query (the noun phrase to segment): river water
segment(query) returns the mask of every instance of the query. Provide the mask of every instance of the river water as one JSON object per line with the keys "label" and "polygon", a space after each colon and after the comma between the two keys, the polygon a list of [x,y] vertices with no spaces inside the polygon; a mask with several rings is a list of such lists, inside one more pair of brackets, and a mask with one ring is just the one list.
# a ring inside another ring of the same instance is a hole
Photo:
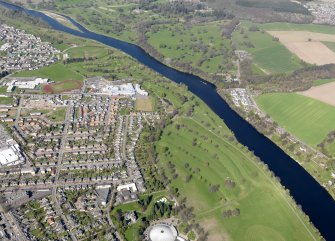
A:
{"label": "river water", "polygon": [[[40,18],[49,24],[53,29],[68,33],[77,36],[95,40],[101,43],[120,50],[128,54],[143,64],[169,79],[177,83],[182,83],[186,85],[190,91],[202,100],[219,116],[223,119],[225,123],[234,134],[238,141],[247,147],[266,164],[273,173],[280,178],[282,185],[289,189],[291,194],[295,200],[309,217],[312,222],[326,240],[331,241],[335,240],[335,202],[326,190],[307,172],[296,162],[270,140],[266,137],[258,132],[255,128],[233,111],[223,99],[218,94],[214,85],[194,75],[182,72],[167,66],[153,58],[138,46],[109,37],[89,31],[85,28],[70,18],[69,19],[82,31],[79,31],[69,28],[40,12],[5,3],[0,1],[1,5],[10,9],[24,12],[28,14]],[[271,205],[263,208],[271,209]]]}

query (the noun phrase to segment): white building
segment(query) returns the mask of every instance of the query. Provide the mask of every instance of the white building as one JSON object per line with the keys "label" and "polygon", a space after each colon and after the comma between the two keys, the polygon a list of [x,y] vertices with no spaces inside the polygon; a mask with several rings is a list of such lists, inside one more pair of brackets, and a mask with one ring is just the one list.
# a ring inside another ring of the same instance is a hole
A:
{"label": "white building", "polygon": [[117,187],[117,191],[126,190],[133,191],[131,192],[136,192],[137,190],[136,184],[134,183],[130,183],[128,184],[120,185]]}
{"label": "white building", "polygon": [[12,145],[8,144],[8,146],[2,147],[0,150],[0,166],[9,166],[16,165],[24,163],[24,159],[25,160],[21,153],[21,151],[19,145],[17,144]]}
{"label": "white building", "polygon": [[148,92],[146,92],[146,91],[141,89],[139,84],[135,84],[135,89],[136,93],[137,93],[144,96],[148,96]]}
{"label": "white building", "polygon": [[[135,84],[135,86],[131,83],[125,83],[127,84],[115,85],[106,85],[100,89],[103,94],[107,94],[115,96],[134,96],[136,93],[140,95],[147,96],[148,96],[148,92],[145,92],[147,91],[141,89],[139,84]],[[96,90],[97,86],[93,84],[94,85],[91,85],[92,88]]]}
{"label": "white building", "polygon": [[15,79],[11,81],[6,83],[7,88],[7,92],[11,92],[15,86],[16,87],[22,89],[34,89],[40,84],[46,84],[50,81],[46,78],[36,78],[35,80],[31,80],[25,81]]}
{"label": "white building", "polygon": [[149,236],[149,241],[186,241],[185,239],[179,236],[178,237],[178,233],[176,229],[173,225],[170,225],[163,223],[159,224],[157,224],[153,226],[150,228],[148,236]]}
{"label": "white building", "polygon": [[132,84],[130,83],[126,83],[128,84],[116,85],[108,85],[103,88],[102,91],[104,93],[110,94],[114,96],[134,96],[136,92]]}

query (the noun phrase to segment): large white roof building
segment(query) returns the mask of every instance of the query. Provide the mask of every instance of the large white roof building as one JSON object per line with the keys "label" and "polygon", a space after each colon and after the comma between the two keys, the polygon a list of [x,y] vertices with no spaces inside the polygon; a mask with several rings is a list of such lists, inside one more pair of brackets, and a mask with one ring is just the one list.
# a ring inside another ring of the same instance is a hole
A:
{"label": "large white roof building", "polygon": [[149,233],[149,240],[152,241],[176,241],[178,236],[178,234],[176,229],[174,226],[165,224],[157,224],[152,227]]}

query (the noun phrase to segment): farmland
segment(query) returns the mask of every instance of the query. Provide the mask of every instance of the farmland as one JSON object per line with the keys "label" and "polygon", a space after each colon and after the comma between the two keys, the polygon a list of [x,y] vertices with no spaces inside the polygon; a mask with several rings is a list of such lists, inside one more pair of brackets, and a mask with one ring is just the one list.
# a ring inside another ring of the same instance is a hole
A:
{"label": "farmland", "polygon": [[328,104],[335,106],[335,97],[334,93],[335,89],[335,83],[333,82],[329,82],[331,83],[324,84],[320,86],[315,86],[310,89],[305,91],[301,93],[302,95],[310,97],[321,101]]}
{"label": "farmland", "polygon": [[335,79],[317,79],[319,80],[315,80],[313,83],[313,86],[319,86],[325,84],[330,83],[335,81]]}
{"label": "farmland", "polygon": [[[244,150],[241,146],[235,143],[225,124],[206,107],[201,103],[194,110],[192,118],[184,114],[174,119],[173,123],[165,129],[161,138],[157,145],[157,149],[159,153],[159,165],[166,170],[166,174],[172,181],[170,188],[177,187],[182,196],[187,198],[187,203],[194,207],[195,219],[203,225],[209,232],[209,240],[223,240],[227,239],[236,240],[312,240],[312,238],[296,215],[301,216],[295,207],[291,208],[292,202],[274,179],[270,178],[263,166],[255,161],[253,155]],[[230,217],[224,217],[228,210],[238,210],[238,215]],[[263,208],[268,206],[272,206],[268,212]],[[188,108],[191,102],[190,100],[184,108]]]}
{"label": "farmland", "polygon": [[[274,39],[271,35],[261,30],[263,27],[263,25],[254,25],[249,22],[242,22],[241,26],[238,31],[233,32],[233,41],[237,49],[241,49],[249,52],[252,56],[254,64],[265,73],[276,73],[291,72],[298,69],[302,67],[300,60],[280,43]],[[251,30],[252,25],[256,27],[256,30],[252,31]]]}
{"label": "farmland", "polygon": [[304,61],[311,64],[323,65],[326,64],[335,63],[335,53],[325,45],[321,41],[335,42],[335,35],[319,33],[304,31],[268,31],[271,35],[279,39],[279,40],[285,47]]}
{"label": "farmland", "polygon": [[289,93],[275,93],[273,94],[265,94],[256,98],[256,101],[259,107],[281,126],[284,128],[290,133],[306,143],[314,147],[322,141],[330,131],[334,130],[335,114],[335,107],[324,103],[314,99],[297,94]]}

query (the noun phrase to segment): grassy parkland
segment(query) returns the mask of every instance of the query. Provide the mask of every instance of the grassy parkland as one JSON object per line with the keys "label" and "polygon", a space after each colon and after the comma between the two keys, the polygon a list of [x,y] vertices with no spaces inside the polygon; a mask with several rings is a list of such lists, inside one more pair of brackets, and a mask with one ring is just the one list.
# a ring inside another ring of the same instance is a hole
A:
{"label": "grassy parkland", "polygon": [[[257,161],[253,155],[237,142],[222,120],[218,117],[203,103],[186,91],[183,86],[170,88],[175,84],[165,83],[147,84],[150,91],[169,100],[174,108],[178,109],[179,113],[163,131],[162,135],[156,146],[159,160],[157,165],[171,181],[169,185],[170,190],[178,189],[179,199],[186,198],[188,205],[192,207],[194,216],[190,215],[191,222],[200,223],[209,233],[209,240],[223,240],[227,238],[234,240],[311,240],[318,239],[308,222],[275,178],[269,173],[264,165]],[[187,97],[187,102],[184,102],[180,95]]]}
{"label": "grassy parkland", "polygon": [[229,23],[229,21],[216,21],[216,22],[188,25],[180,23],[176,24],[165,24],[153,26],[147,34],[149,44],[153,46],[158,52],[171,61],[177,61],[182,63],[189,64],[193,67],[212,74],[216,73],[229,72],[234,73],[234,66],[232,62],[233,53],[230,40],[222,34],[225,25]]}
{"label": "grassy parkland", "polygon": [[292,93],[274,93],[272,94],[265,94],[256,98],[256,101],[259,107],[281,126],[287,130],[288,132],[297,137],[305,143],[315,147],[317,144],[321,143],[328,133],[334,130],[335,114],[335,107],[311,98]]}

